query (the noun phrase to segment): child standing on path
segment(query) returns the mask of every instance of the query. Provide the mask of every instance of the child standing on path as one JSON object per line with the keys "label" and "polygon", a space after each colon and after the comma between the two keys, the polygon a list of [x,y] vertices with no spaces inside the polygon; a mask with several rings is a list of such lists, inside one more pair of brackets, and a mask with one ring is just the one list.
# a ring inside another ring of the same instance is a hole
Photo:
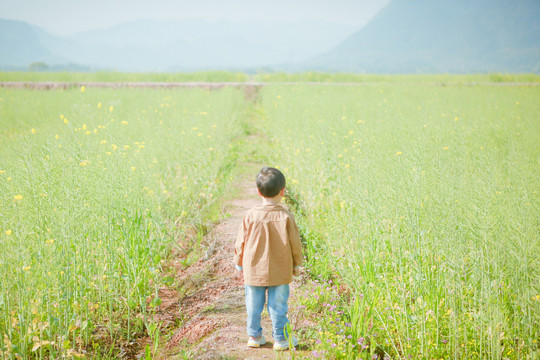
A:
{"label": "child standing on path", "polygon": [[[269,167],[263,167],[257,176],[256,181],[258,192],[262,199],[262,204],[249,210],[243,220],[235,245],[234,263],[239,271],[243,272],[246,296],[248,347],[259,347],[266,343],[261,326],[261,314],[268,294],[267,308],[270,315],[273,327],[274,349],[279,350],[285,350],[289,348],[289,337],[285,329],[289,321],[287,317],[288,307],[289,287],[293,274],[298,275],[300,266],[302,262],[302,247],[298,230],[293,215],[280,205],[285,189],[285,176],[277,169]],[[294,346],[298,345],[298,340],[293,336],[291,342]]]}

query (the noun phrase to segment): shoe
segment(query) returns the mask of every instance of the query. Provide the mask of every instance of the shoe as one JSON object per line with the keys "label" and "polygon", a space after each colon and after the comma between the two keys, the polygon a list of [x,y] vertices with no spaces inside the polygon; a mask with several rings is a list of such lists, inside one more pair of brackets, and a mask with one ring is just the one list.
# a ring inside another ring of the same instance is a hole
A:
{"label": "shoe", "polygon": [[258,338],[250,337],[248,341],[247,346],[251,348],[258,348],[266,343],[265,337],[262,333]]}
{"label": "shoe", "polygon": [[[284,350],[288,350],[289,348],[289,340],[287,339],[280,341],[275,341],[275,342],[272,349],[282,351]],[[296,347],[298,344],[298,340],[293,334],[292,339],[292,343],[293,347]]]}

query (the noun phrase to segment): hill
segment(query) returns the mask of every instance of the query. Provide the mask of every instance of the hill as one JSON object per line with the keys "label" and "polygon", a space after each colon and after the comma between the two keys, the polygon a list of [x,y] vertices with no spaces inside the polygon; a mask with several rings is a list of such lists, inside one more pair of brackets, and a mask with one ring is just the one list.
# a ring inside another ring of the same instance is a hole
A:
{"label": "hill", "polygon": [[11,66],[16,67],[22,65],[27,66],[32,62],[38,61],[49,62],[59,62],[63,60],[60,57],[54,54],[45,46],[41,42],[38,35],[32,26],[24,22],[13,20],[4,20],[0,19],[0,48],[2,51],[0,57],[0,66]]}
{"label": "hill", "polygon": [[308,61],[301,63],[301,67],[322,70],[385,73],[434,73],[447,72],[452,73],[475,72],[540,72],[540,0],[519,0],[515,1],[497,0],[457,0],[450,2],[443,0],[393,0],[365,26],[329,51]]}

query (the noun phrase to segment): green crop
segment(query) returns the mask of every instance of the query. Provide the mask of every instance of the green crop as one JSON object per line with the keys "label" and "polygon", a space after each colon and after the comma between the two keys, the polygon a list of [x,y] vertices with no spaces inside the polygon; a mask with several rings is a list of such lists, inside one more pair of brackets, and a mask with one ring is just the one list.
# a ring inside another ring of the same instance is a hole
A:
{"label": "green crop", "polygon": [[321,86],[293,85],[264,87],[262,107],[265,119],[262,125],[272,144],[267,150],[274,164],[280,164],[288,180],[288,190],[304,234],[310,273],[319,283],[298,300],[307,318],[321,319],[313,326],[316,354],[326,358],[351,358],[389,355],[393,358],[534,358],[538,353],[540,302],[539,182],[540,132],[540,89],[536,87],[453,86],[446,87],[404,83],[357,86]]}
{"label": "green crop", "polygon": [[0,97],[0,288],[0,357],[53,358],[78,354],[84,349],[94,349],[94,356],[104,353],[117,342],[128,342],[155,327],[146,316],[159,304],[158,289],[162,284],[162,264],[174,244],[183,239],[188,228],[202,229],[215,215],[215,204],[230,178],[226,165],[235,161],[229,145],[238,132],[237,115],[243,103],[242,94],[233,88],[212,92],[203,90],[81,89],[60,91],[0,90]]}

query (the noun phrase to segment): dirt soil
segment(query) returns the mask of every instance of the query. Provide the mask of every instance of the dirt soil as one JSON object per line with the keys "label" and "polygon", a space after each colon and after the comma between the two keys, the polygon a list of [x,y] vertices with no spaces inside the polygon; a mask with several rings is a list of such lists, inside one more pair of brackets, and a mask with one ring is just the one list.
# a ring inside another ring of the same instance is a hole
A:
{"label": "dirt soil", "polygon": [[[186,268],[181,264],[181,259],[176,260],[173,265],[177,272],[176,277],[180,286],[161,289],[159,295],[163,301],[156,314],[156,320],[160,321],[165,329],[169,329],[173,334],[167,342],[161,346],[156,359],[182,359],[186,358],[207,359],[271,359],[275,358],[286,359],[291,358],[291,352],[278,352],[273,350],[273,340],[271,334],[271,321],[265,308],[262,325],[267,342],[265,346],[257,349],[247,348],[246,319],[243,279],[232,263],[236,236],[243,217],[248,209],[261,202],[252,178],[239,181],[239,197],[226,203],[223,214],[231,214],[221,222],[215,225],[203,239],[203,243],[207,245],[205,255],[194,264]],[[307,347],[303,346],[300,338],[300,345],[295,352],[295,356],[302,357],[308,355]],[[294,290],[297,285],[293,282],[291,286],[291,297],[294,297]],[[294,326],[294,318],[290,319]]]}

